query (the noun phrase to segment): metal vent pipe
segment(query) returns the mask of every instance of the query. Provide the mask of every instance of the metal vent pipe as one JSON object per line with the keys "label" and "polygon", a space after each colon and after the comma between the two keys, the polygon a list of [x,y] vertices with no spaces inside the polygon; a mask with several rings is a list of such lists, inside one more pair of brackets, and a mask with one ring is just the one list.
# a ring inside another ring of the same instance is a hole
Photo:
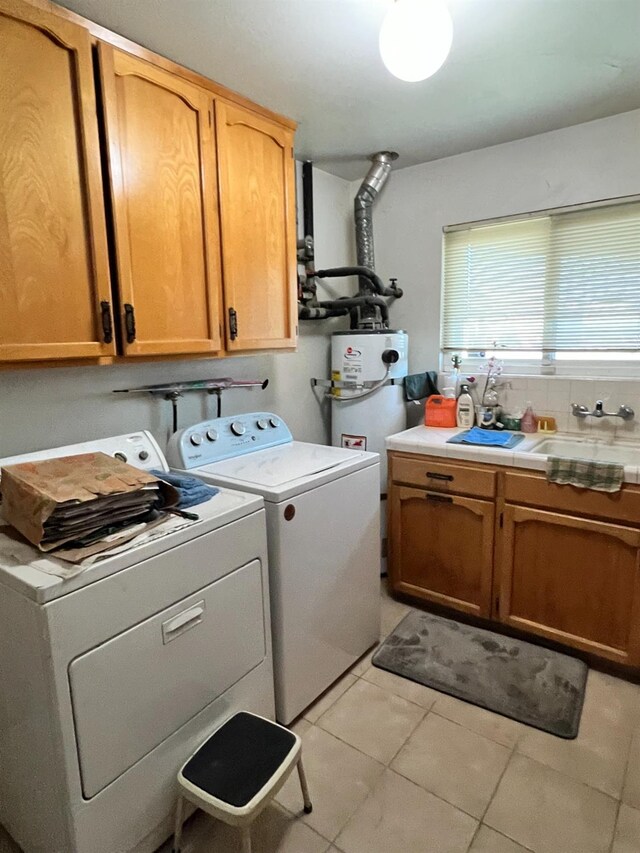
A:
{"label": "metal vent pipe", "polygon": [[[357,193],[354,200],[354,206],[356,238],[357,264],[368,268],[374,272],[375,266],[372,212],[372,206],[385,183],[392,168],[392,163],[399,157],[396,152],[384,151],[371,155],[372,164]],[[360,281],[361,292],[371,290],[371,283],[361,276]]]}

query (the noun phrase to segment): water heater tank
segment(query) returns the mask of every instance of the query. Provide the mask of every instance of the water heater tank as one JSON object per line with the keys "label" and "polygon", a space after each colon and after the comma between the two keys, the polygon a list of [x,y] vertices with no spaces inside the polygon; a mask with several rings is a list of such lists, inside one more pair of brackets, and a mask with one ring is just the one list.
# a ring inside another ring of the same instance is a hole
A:
{"label": "water heater tank", "polygon": [[[331,368],[333,381],[353,382],[362,387],[353,389],[334,388],[332,403],[332,445],[375,452],[381,454],[381,492],[387,492],[387,470],[385,444],[386,437],[406,428],[406,413],[403,390],[403,377],[407,375],[408,336],[404,331],[383,330],[341,331],[333,333],[331,343]],[[392,380],[366,396],[360,397],[368,383],[375,383],[383,379],[389,364],[388,380]]]}

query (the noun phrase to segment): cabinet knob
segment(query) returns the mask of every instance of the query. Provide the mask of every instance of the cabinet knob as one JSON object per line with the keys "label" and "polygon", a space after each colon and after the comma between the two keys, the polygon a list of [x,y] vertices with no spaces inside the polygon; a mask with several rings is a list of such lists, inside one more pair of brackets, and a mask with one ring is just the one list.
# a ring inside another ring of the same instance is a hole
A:
{"label": "cabinet knob", "polygon": [[454,477],[455,476],[451,475],[426,471],[426,478],[444,481],[453,481]]}

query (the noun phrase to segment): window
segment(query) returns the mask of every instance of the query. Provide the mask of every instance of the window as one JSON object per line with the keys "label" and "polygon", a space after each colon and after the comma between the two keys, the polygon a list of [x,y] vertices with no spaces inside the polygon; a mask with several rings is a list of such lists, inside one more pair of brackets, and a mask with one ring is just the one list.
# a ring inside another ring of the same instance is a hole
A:
{"label": "window", "polygon": [[608,361],[640,359],[640,201],[635,200],[584,208],[569,208],[495,222],[445,228],[442,352],[484,353],[497,347],[509,361]]}

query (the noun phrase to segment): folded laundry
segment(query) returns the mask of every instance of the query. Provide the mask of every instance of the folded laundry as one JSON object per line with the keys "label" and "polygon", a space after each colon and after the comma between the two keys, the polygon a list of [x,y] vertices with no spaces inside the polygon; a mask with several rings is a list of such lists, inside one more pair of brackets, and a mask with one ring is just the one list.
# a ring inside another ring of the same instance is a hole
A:
{"label": "folded laundry", "polygon": [[207,484],[197,478],[185,475],[157,470],[152,470],[150,473],[173,486],[178,491],[180,498],[176,508],[183,509],[203,503],[221,491],[216,487]]}

